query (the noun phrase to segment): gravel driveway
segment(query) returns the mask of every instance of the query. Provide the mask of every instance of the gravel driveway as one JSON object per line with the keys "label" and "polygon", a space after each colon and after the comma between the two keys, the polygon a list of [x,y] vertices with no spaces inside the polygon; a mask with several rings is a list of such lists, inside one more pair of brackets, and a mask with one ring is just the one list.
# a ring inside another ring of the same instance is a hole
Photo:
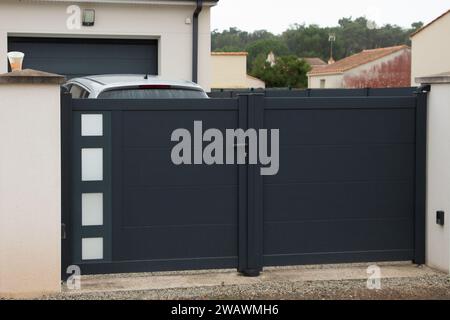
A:
{"label": "gravel driveway", "polygon": [[105,299],[141,299],[145,300],[166,299],[194,299],[198,300],[215,299],[281,299],[285,300],[338,299],[450,299],[450,279],[448,275],[427,268],[405,263],[379,264],[382,273],[381,284],[381,290],[368,290],[367,285],[367,264],[359,264],[279,268],[268,268],[259,278],[247,278],[239,275],[233,270],[135,274],[88,276],[82,278],[82,289],[78,291],[64,290],[61,294],[44,297],[45,299],[80,300]]}

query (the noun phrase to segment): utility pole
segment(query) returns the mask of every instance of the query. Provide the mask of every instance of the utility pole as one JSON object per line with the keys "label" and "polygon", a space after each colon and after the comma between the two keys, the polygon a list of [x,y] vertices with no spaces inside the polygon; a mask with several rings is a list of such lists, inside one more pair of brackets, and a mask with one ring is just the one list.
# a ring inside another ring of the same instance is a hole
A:
{"label": "utility pole", "polygon": [[333,44],[336,40],[336,35],[333,33],[331,33],[330,32],[328,41],[330,42],[330,58],[328,62],[328,64],[331,64],[335,62],[334,58],[333,57]]}

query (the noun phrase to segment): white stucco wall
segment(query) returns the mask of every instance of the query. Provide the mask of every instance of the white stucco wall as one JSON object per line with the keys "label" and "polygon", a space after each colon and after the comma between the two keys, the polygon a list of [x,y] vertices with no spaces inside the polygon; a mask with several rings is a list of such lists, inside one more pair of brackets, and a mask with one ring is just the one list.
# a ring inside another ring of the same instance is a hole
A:
{"label": "white stucco wall", "polygon": [[[153,4],[118,4],[96,3],[62,2],[38,2],[11,0],[1,0],[0,5],[0,62],[0,73],[7,72],[7,35],[16,36],[77,37],[110,38],[150,38],[159,40],[159,74],[165,78],[192,80],[192,24],[186,24],[186,18],[192,19],[195,3],[184,3],[180,2],[175,5]],[[210,32],[210,8],[207,4],[200,15],[199,22],[199,84],[208,90],[210,83],[210,49],[211,45]],[[96,9],[96,22],[94,27],[83,27],[79,30],[69,30],[66,25],[66,21],[69,16],[66,12],[67,7],[72,4],[76,4],[83,8]]]}
{"label": "white stucco wall", "polygon": [[417,85],[414,78],[428,76],[433,74],[437,74],[450,71],[450,17],[450,12],[430,25],[426,28],[412,37],[412,72],[411,83],[413,86]]}
{"label": "white stucco wall", "polygon": [[[426,252],[427,264],[432,267],[446,272],[450,272],[450,127],[449,123],[450,115],[450,83],[445,84],[433,84],[429,93],[428,108],[428,130],[427,189]],[[440,226],[436,224],[436,211],[445,211],[445,226]]]}
{"label": "white stucco wall", "polygon": [[61,237],[61,175],[60,164],[61,160],[60,147],[60,85],[0,84],[0,266],[0,297],[28,297],[60,291]]}
{"label": "white stucco wall", "polygon": [[314,89],[321,88],[321,81],[323,78],[326,82],[325,83],[325,88],[329,89],[330,88],[342,88],[343,86],[343,74],[331,74],[327,75],[320,75],[308,76],[308,88]]}

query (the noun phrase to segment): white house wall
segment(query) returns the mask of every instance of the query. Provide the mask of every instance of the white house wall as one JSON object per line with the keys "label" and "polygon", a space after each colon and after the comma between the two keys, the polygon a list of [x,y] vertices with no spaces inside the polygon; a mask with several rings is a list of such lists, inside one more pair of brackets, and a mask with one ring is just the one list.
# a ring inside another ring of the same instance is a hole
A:
{"label": "white house wall", "polygon": [[[427,161],[428,165],[427,184],[427,212],[426,231],[427,237],[426,250],[427,264],[432,267],[449,273],[450,263],[450,220],[449,216],[450,212],[450,133],[449,125],[450,113],[449,103],[450,99],[450,83],[441,84],[433,84],[429,93],[428,110],[428,157]],[[441,226],[436,224],[436,211],[445,211],[445,225]]]}
{"label": "white house wall", "polygon": [[[66,37],[118,38],[150,38],[159,40],[159,74],[165,78],[192,80],[192,24],[186,24],[186,18],[191,20],[196,4],[182,5],[118,4],[84,4],[76,3],[82,8],[96,9],[96,21],[94,27],[83,27],[79,30],[69,30],[65,24],[69,15],[65,12],[71,3],[51,2],[21,2],[14,0],[0,1],[0,62],[0,73],[7,72],[7,36]],[[210,83],[210,7],[204,7],[199,19],[199,84],[208,90]]]}
{"label": "white house wall", "polygon": [[323,78],[326,82],[325,83],[325,88],[342,88],[343,79],[343,75],[341,74],[333,74],[329,75],[319,75],[309,76],[309,83],[308,87],[314,89],[321,88],[321,81]]}
{"label": "white house wall", "polygon": [[450,71],[450,12],[447,15],[436,21],[425,29],[412,37],[412,71],[411,82],[413,86],[417,85],[414,78],[428,76],[434,74],[442,73]]}

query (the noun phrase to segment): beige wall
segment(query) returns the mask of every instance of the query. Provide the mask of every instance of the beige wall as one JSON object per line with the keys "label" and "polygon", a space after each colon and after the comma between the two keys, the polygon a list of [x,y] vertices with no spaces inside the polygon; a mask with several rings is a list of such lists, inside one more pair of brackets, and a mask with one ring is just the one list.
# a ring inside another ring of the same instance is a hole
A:
{"label": "beige wall", "polygon": [[[426,231],[427,235],[426,252],[427,264],[432,267],[449,273],[450,263],[450,128],[449,124],[450,114],[450,83],[446,84],[433,84],[429,94],[428,109],[428,154],[427,201],[427,210]],[[445,211],[445,226],[440,226],[436,224],[436,211]]]}
{"label": "beige wall", "polygon": [[413,86],[418,85],[414,82],[416,77],[422,77],[450,71],[450,13],[430,25],[425,29],[412,37],[412,75],[411,83]]}
{"label": "beige wall", "polygon": [[[192,80],[192,24],[186,24],[186,19],[191,18],[195,7],[194,3],[174,5],[136,4],[78,4],[83,8],[91,8],[96,10],[96,22],[94,27],[83,27],[79,30],[69,30],[66,25],[66,21],[69,15],[65,12],[71,2],[37,2],[10,0],[1,0],[0,5],[0,62],[0,74],[7,71],[6,55],[7,51],[7,35],[75,37],[95,37],[150,38],[159,40],[159,74],[166,78]],[[199,21],[199,84],[208,90],[210,82],[210,49],[211,45],[210,32],[210,7],[206,6],[201,13]]]}
{"label": "beige wall", "polygon": [[60,85],[33,85],[29,84],[15,85],[0,85],[0,267],[0,296],[15,297],[27,297],[60,290],[61,237],[60,168]]}
{"label": "beige wall", "polygon": [[329,89],[330,88],[342,88],[343,86],[343,74],[331,74],[329,75],[319,75],[309,76],[308,79],[308,88],[314,89],[319,88],[321,88],[321,80],[324,79],[325,81],[325,88]]}
{"label": "beige wall", "polygon": [[211,88],[218,89],[236,89],[243,88],[241,89],[254,88],[265,88],[265,82],[252,76],[247,75],[247,54],[233,54],[227,53],[221,54],[213,53],[211,56]]}
{"label": "beige wall", "polygon": [[212,75],[211,88],[248,88],[247,79],[247,55],[219,55],[213,54],[211,57],[211,69]]}

